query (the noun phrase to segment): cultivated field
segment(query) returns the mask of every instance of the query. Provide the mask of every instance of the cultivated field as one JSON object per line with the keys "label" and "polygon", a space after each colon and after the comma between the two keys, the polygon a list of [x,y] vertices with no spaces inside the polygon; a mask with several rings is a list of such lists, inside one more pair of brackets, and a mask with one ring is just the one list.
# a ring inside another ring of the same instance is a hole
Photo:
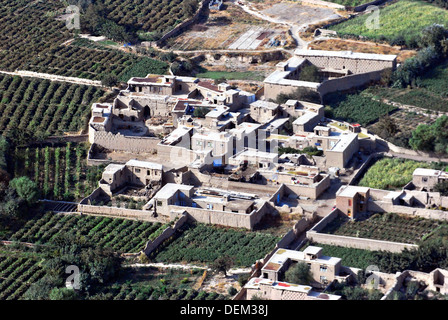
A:
{"label": "cultivated field", "polygon": [[367,171],[360,180],[359,185],[362,186],[379,189],[392,190],[400,189],[412,180],[412,174],[416,168],[430,168],[431,166],[429,163],[399,158],[384,158],[375,162]]}
{"label": "cultivated field", "polygon": [[125,270],[119,280],[114,284],[104,287],[99,293],[102,299],[109,300],[226,300],[229,296],[212,292],[207,292],[203,290],[198,290],[192,289],[201,278],[203,274],[203,270],[199,269],[186,270],[178,269],[159,269],[152,267],[139,267]]}
{"label": "cultivated field", "polygon": [[342,35],[362,36],[372,40],[383,40],[392,41],[401,37],[409,44],[419,36],[422,29],[427,26],[436,23],[444,25],[448,25],[448,11],[427,2],[416,0],[401,0],[385,6],[380,9],[379,28],[372,28],[370,23],[366,23],[372,16],[368,13],[354,18],[331,27],[331,29],[337,31],[339,35],[344,36]]}
{"label": "cultivated field", "polygon": [[0,0],[0,15],[0,40],[0,70],[11,71],[24,70],[99,80],[105,74],[115,74],[123,81],[127,81],[129,73],[135,75],[136,70],[146,69],[144,73],[165,73],[167,65],[163,62],[138,56],[118,50],[110,49],[103,46],[89,47],[62,44],[75,36],[67,27],[64,20],[56,19],[66,11],[63,2],[57,0],[28,2],[8,0]]}
{"label": "cultivated field", "polygon": [[147,241],[158,236],[167,226],[160,223],[153,223],[123,219],[102,217],[56,214],[49,212],[32,219],[10,237],[12,241],[28,242],[38,244],[46,244],[59,235],[71,235],[85,239],[102,247],[109,247],[118,252],[133,253],[137,253],[143,249]]}
{"label": "cultivated field", "polygon": [[0,113],[2,116],[0,119],[0,134],[12,129],[29,130],[34,133],[61,134],[65,132],[78,132],[86,127],[89,117],[91,104],[96,101],[105,94],[104,89],[98,87],[74,84],[40,79],[6,75],[0,73]]}
{"label": "cultivated field", "polygon": [[24,175],[36,182],[42,193],[42,197],[48,199],[72,201],[79,200],[88,195],[96,188],[101,177],[103,167],[94,166],[88,168],[85,159],[87,155],[88,147],[83,144],[76,144],[68,143],[57,147],[37,147],[19,148],[15,149],[13,154],[14,176],[19,177]]}
{"label": "cultivated field", "polygon": [[415,244],[422,240],[425,235],[429,235],[435,229],[444,223],[434,220],[404,216],[393,213],[377,213],[364,220],[354,221],[341,217],[337,218],[326,226],[321,232],[337,235],[364,238],[388,241]]}
{"label": "cultivated field", "polygon": [[448,60],[431,69],[419,78],[417,85],[410,89],[406,88],[402,89],[391,88],[371,87],[365,91],[368,92],[375,96],[404,104],[418,107],[424,109],[435,111],[448,112]]}
{"label": "cultivated field", "polygon": [[191,17],[195,12],[198,7],[199,0],[142,0],[138,1],[134,0],[101,0],[96,2],[103,3],[106,9],[109,13],[106,17],[122,25],[129,25],[147,32],[165,32],[171,29],[177,24]]}
{"label": "cultivated field", "polygon": [[235,266],[242,266],[247,267],[252,265],[258,259],[262,258],[273,249],[275,245],[281,238],[264,233],[251,232],[200,224],[194,224],[186,227],[178,233],[176,238],[165,244],[149,257],[156,262],[172,263],[176,262],[201,263],[211,263],[219,257],[227,255],[235,258]]}
{"label": "cultivated field", "polygon": [[17,300],[22,298],[24,294],[31,284],[37,281],[44,276],[45,273],[40,266],[41,260],[34,256],[21,254],[2,249],[0,252],[0,300]]}
{"label": "cultivated field", "polygon": [[362,93],[350,94],[341,94],[337,93],[328,95],[324,98],[327,100],[327,104],[330,109],[327,108],[328,116],[335,119],[345,121],[358,123],[365,127],[369,124],[375,122],[378,118],[391,112],[396,109],[396,107],[377,101],[371,99],[371,97],[365,95]]}

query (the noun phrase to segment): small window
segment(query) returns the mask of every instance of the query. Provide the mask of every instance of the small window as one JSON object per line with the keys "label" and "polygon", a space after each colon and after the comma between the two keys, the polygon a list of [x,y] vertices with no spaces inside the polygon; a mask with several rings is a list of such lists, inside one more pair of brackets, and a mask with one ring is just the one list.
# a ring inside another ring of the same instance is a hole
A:
{"label": "small window", "polygon": [[136,173],[140,173],[140,169],[136,168],[135,171]]}
{"label": "small window", "polygon": [[208,142],[207,145],[208,147],[212,147],[212,142]]}
{"label": "small window", "polygon": [[327,266],[321,265],[320,268],[320,272],[327,272]]}
{"label": "small window", "polygon": [[162,206],[163,205],[162,202],[163,201],[157,200],[156,203],[157,206]]}
{"label": "small window", "polygon": [[426,177],[422,177],[422,181],[425,182],[429,181],[428,180],[428,178]]}
{"label": "small window", "polygon": [[150,175],[150,170],[147,170],[147,175]]}

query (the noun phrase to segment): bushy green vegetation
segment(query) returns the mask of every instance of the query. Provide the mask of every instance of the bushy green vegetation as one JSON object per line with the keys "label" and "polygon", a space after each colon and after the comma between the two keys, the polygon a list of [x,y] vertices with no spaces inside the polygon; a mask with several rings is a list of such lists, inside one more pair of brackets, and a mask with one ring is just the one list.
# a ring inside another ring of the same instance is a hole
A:
{"label": "bushy green vegetation", "polygon": [[290,147],[280,147],[279,146],[278,151],[279,156],[283,154],[306,154],[309,156],[320,156],[324,153],[323,152],[322,150],[319,150],[315,147],[306,147],[301,150]]}
{"label": "bushy green vegetation", "polygon": [[17,148],[11,152],[13,159],[13,167],[11,170],[16,177],[27,176],[31,178],[42,191],[42,196],[48,199],[72,201],[73,200],[78,200],[90,194],[98,185],[104,166],[88,166],[85,160],[88,150],[88,146],[84,144],[76,144],[68,143],[59,147],[37,147]]}
{"label": "bushy green vegetation", "polygon": [[397,158],[384,158],[377,161],[369,168],[360,181],[358,185],[377,189],[392,190],[401,188],[412,180],[412,174],[416,168],[429,168],[432,166],[425,162],[420,162],[412,160]]}
{"label": "bushy green vegetation", "polygon": [[448,116],[444,115],[435,121],[435,123],[429,125],[423,124],[419,125],[416,129],[412,134],[412,137],[409,141],[409,145],[415,150],[427,151],[431,152],[435,152],[439,154],[448,154]]}
{"label": "bushy green vegetation", "polygon": [[418,0],[400,0],[388,5],[381,9],[379,20],[380,27],[377,29],[373,28],[369,28],[370,24],[365,22],[373,16],[369,13],[365,14],[346,21],[332,27],[330,29],[337,31],[340,36],[351,36],[355,37],[362,36],[372,40],[379,41],[384,40],[396,44],[405,44],[410,47],[416,47],[422,29],[434,23],[444,25],[448,25],[448,12],[432,4]]}
{"label": "bushy green vegetation", "polygon": [[[112,22],[119,26],[126,26],[128,31],[131,30],[133,31],[140,30],[147,32],[152,32],[158,35],[171,29],[176,25],[193,16],[198,6],[199,0],[145,0],[141,1],[129,0],[124,1],[112,0],[101,0],[96,2],[95,11],[86,7],[86,15],[91,15],[94,17],[99,17],[110,24]],[[108,30],[100,29],[103,33]],[[157,41],[157,38],[152,39]]]}
{"label": "bushy green vegetation", "polygon": [[214,261],[219,257],[226,255],[232,258],[235,266],[243,266],[247,267],[253,264],[258,259],[262,258],[275,247],[280,238],[264,233],[243,231],[215,226],[200,224],[194,224],[183,227],[178,233],[175,238],[162,245],[157,251],[151,254],[150,258],[157,262],[187,262],[210,263]]}
{"label": "bushy green vegetation", "polygon": [[15,130],[29,131],[35,136],[39,136],[43,134],[61,134],[68,131],[76,132],[84,129],[87,123],[90,112],[90,105],[104,95],[105,91],[98,87],[65,83],[51,81],[33,78],[27,78],[0,74],[0,112],[2,116],[0,119],[0,133],[5,134],[6,131]]}
{"label": "bushy green vegetation", "polygon": [[[27,4],[22,1],[2,0],[0,12],[0,24],[5,27],[0,29],[0,70],[12,71],[19,70],[26,70],[38,72],[100,80],[104,74],[113,74],[121,79],[121,74],[143,59],[143,57],[95,44],[85,39],[81,39],[74,42],[90,43],[86,46],[73,44],[67,45],[61,45],[76,36],[76,32],[67,28],[64,20],[56,20],[60,15],[65,14],[66,5],[61,1],[39,1]],[[151,69],[147,69],[147,73],[157,73],[162,70],[166,72],[166,64],[160,61],[154,64]]]}
{"label": "bushy green vegetation", "polygon": [[36,282],[44,276],[45,272],[40,265],[42,258],[37,254],[24,253],[19,251],[9,249],[0,247],[0,300],[15,300],[22,299],[25,293],[32,284]]}
{"label": "bushy green vegetation", "polygon": [[150,238],[152,234],[157,232],[161,228],[167,228],[158,223],[153,223],[122,219],[118,219],[103,217],[68,215],[60,215],[49,212],[42,215],[38,215],[29,221],[9,238],[13,241],[27,242],[39,244],[43,244],[52,243],[57,240],[60,235],[73,236],[80,239],[85,239],[101,247],[108,248],[121,252],[138,252],[143,249],[146,243]]}
{"label": "bushy green vegetation", "polygon": [[437,220],[434,220],[404,216],[393,213],[377,213],[367,219],[356,221],[349,220],[339,217],[326,226],[322,231],[324,233],[354,237],[365,238],[395,242],[416,244],[435,229],[444,224]]}
{"label": "bushy green vegetation", "polygon": [[247,80],[264,81],[265,76],[259,72],[253,71],[231,71],[233,72],[227,71],[213,71],[203,70],[195,75],[199,78],[207,78],[219,80],[219,79],[234,80]]}
{"label": "bushy green vegetation", "polygon": [[213,292],[199,291],[192,289],[192,285],[202,276],[204,270],[198,269],[189,270],[175,269],[168,269],[162,270],[152,267],[141,267],[134,270],[125,270],[116,282],[103,288],[90,299],[111,300],[225,300],[229,297],[227,296]]}
{"label": "bushy green vegetation", "polygon": [[343,94],[337,93],[328,95],[326,99],[328,106],[326,110],[326,116],[340,120],[350,122],[355,122],[365,126],[376,121],[380,117],[389,113],[396,109],[396,107],[374,100],[363,92],[355,94]]}

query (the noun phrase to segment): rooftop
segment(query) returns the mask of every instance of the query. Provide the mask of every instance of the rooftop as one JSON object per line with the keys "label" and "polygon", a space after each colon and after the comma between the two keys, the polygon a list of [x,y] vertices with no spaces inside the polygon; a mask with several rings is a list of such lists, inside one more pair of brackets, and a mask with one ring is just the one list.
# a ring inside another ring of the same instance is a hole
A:
{"label": "rooftop", "polygon": [[121,164],[110,164],[108,165],[107,165],[103,172],[103,174],[114,174],[116,172],[125,168],[125,165]]}
{"label": "rooftop", "polygon": [[338,196],[345,197],[351,197],[355,196],[356,193],[364,193],[368,192],[370,188],[369,187],[365,187],[355,186],[347,185],[349,186],[341,186],[341,188],[337,191],[336,195]]}
{"label": "rooftop", "polygon": [[317,56],[332,57],[336,57],[352,59],[359,59],[376,60],[389,61],[393,61],[398,57],[395,55],[376,54],[368,53],[363,53],[348,51],[334,51],[318,50],[314,50],[296,49],[294,53],[297,56]]}
{"label": "rooftop", "polygon": [[273,110],[277,109],[279,105],[276,103],[268,101],[260,100],[256,100],[250,104],[251,108],[253,105],[253,107],[264,108],[268,109]]}
{"label": "rooftop", "polygon": [[319,116],[318,114],[310,111],[304,111],[303,115],[297,118],[297,119],[292,123],[297,125],[301,125],[305,124],[314,119],[314,118]]}
{"label": "rooftop", "polygon": [[341,133],[340,138],[338,141],[333,147],[331,150],[331,151],[338,152],[344,152],[348,145],[350,145],[352,141],[358,138],[358,135],[355,133],[345,133],[347,134],[342,134]]}
{"label": "rooftop", "polygon": [[194,188],[194,186],[184,185],[182,184],[168,183],[158,191],[154,198],[159,199],[167,199],[174,195],[177,191],[185,191],[189,192],[190,190]]}
{"label": "rooftop", "polygon": [[150,169],[158,170],[162,170],[163,169],[163,165],[156,163],[144,161],[136,160],[137,159],[132,159],[127,162],[126,161],[126,166],[136,167]]}

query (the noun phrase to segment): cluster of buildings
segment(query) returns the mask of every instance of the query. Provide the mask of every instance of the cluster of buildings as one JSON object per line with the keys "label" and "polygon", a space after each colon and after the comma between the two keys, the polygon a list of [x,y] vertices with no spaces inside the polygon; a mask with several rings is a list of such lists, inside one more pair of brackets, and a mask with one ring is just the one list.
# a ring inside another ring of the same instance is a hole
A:
{"label": "cluster of buildings", "polygon": [[[379,80],[383,70],[396,68],[396,56],[311,50],[296,50],[294,57],[278,64],[275,71],[265,79],[263,100],[252,93],[233,87],[226,83],[217,84],[192,77],[165,75],[149,75],[143,78],[130,78],[127,89],[121,91],[112,103],[96,103],[92,105],[92,115],[89,125],[89,139],[93,150],[97,147],[110,151],[124,152],[129,158],[123,162],[108,161],[97,190],[79,204],[79,211],[87,213],[100,198],[108,201],[121,194],[145,202],[140,214],[163,221],[173,221],[182,215],[199,222],[253,230],[266,214],[272,214],[286,207],[292,212],[305,200],[317,200],[331,185],[331,178],[340,171],[351,167],[354,159],[361,159],[362,151],[374,149],[375,143],[360,134],[362,130],[359,124],[348,124],[346,131],[332,124],[332,120],[325,117],[323,104],[290,99],[284,103],[274,102],[279,93],[289,94],[298,88],[304,88],[317,92],[321,97],[337,90],[345,90]],[[255,296],[271,299],[339,300],[340,296],[321,292],[335,281],[343,282],[354,276],[354,271],[341,265],[341,258],[324,256],[320,247],[309,246],[303,251],[278,248],[269,256],[244,288],[244,298],[249,299]],[[405,208],[426,208],[431,205],[448,207],[448,200],[434,192],[434,186],[448,178],[447,172],[427,169],[417,169],[411,182],[399,191],[387,191],[343,184],[336,193],[334,211],[354,220],[372,211],[391,212]],[[313,278],[310,284],[294,284],[285,281],[285,272],[298,263],[306,263],[310,268]],[[301,69],[311,65],[318,68],[322,81],[318,83],[300,80]],[[110,214],[114,209],[95,208],[95,214]],[[138,160],[133,157],[137,155],[153,154],[150,160]],[[219,11],[222,1],[211,1],[210,5]],[[99,161],[91,151],[89,160]]]}
{"label": "cluster of buildings", "polygon": [[[286,61],[278,63],[275,71],[268,76],[264,81],[265,99],[276,99],[277,95],[281,93],[288,94],[292,93],[298,88],[302,88],[316,93],[322,98],[329,93],[348,90],[355,87],[359,87],[381,79],[383,71],[389,69],[394,70],[397,64],[396,55],[389,55],[365,53],[361,53],[349,51],[334,51],[297,49],[293,57]],[[312,80],[301,77],[301,70],[307,66],[315,66],[319,71],[319,80],[313,79]]]}

